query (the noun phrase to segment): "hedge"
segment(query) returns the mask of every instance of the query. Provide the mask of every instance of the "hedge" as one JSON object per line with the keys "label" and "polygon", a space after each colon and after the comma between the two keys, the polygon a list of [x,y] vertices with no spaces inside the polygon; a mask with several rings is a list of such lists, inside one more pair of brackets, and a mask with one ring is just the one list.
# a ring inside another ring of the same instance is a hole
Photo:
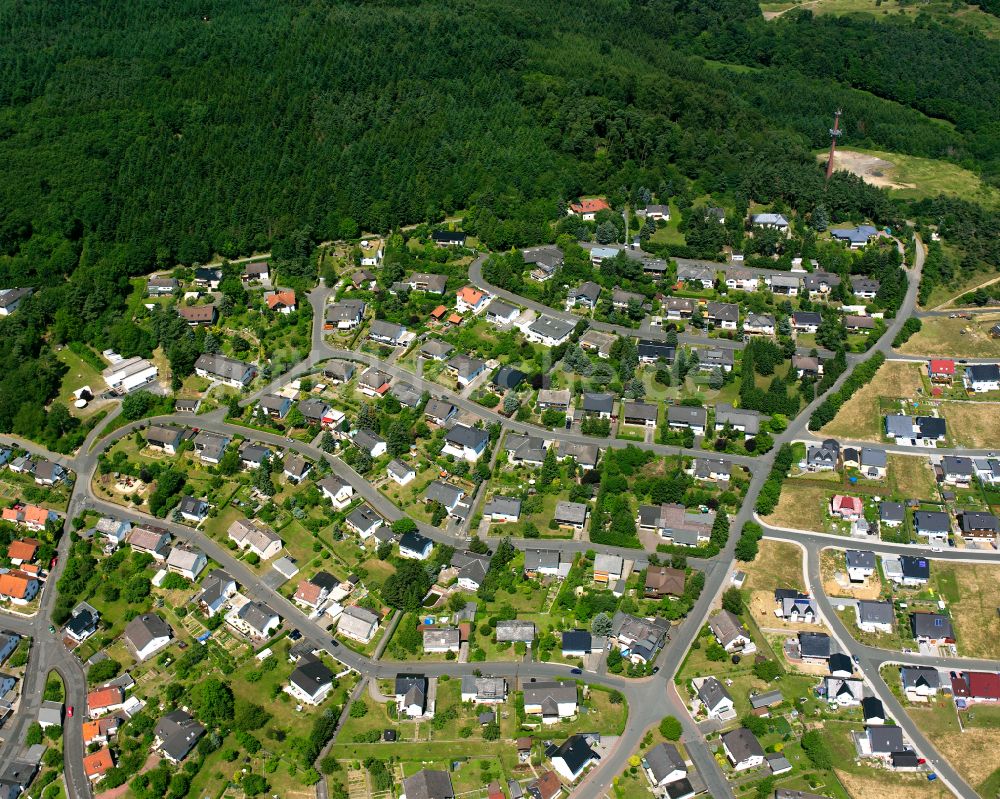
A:
{"label": "hedge", "polygon": [[810,418],[808,428],[813,431],[818,430],[833,419],[843,404],[861,388],[870,382],[886,358],[880,351],[870,358],[857,366],[845,381],[839,390],[827,397],[824,401],[814,412]]}

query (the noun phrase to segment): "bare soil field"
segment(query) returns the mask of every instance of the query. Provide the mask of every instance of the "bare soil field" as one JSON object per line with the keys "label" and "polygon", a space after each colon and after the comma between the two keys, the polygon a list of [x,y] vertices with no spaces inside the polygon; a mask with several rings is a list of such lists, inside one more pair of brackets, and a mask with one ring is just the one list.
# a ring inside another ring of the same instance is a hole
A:
{"label": "bare soil field", "polygon": [[831,486],[811,484],[805,481],[791,480],[784,482],[779,502],[773,513],[767,517],[767,523],[780,527],[821,532],[827,532],[828,524],[826,513],[832,490]]}
{"label": "bare soil field", "polygon": [[975,314],[974,319],[950,318],[943,316],[922,319],[922,328],[900,347],[899,351],[907,354],[930,355],[963,358],[979,358],[1000,357],[1000,342],[990,337],[989,330],[1000,318],[1000,313]]}
{"label": "bare soil field", "polygon": [[857,392],[842,406],[836,417],[819,431],[825,435],[858,440],[881,441],[883,425],[879,402],[880,397],[912,399],[918,396],[918,389],[923,388],[920,373],[921,365],[916,363],[886,361],[879,369],[872,381]]}
{"label": "bare soil field", "polygon": [[835,169],[847,171],[862,178],[866,183],[883,188],[900,189],[912,189],[917,187],[912,183],[903,183],[895,181],[896,166],[893,162],[865,153],[847,150],[838,150],[835,155],[834,164]]}
{"label": "bare soil field", "polygon": [[877,572],[873,575],[863,584],[849,584],[843,585],[836,580],[834,575],[839,572],[844,574],[846,580],[846,571],[845,554],[843,550],[826,549],[821,552],[820,559],[821,577],[823,581],[824,592],[831,597],[844,597],[867,600],[878,599],[882,591],[882,584]]}
{"label": "bare soil field", "polygon": [[883,771],[872,771],[870,776],[847,772],[837,769],[836,773],[841,782],[853,799],[928,799],[945,799],[952,795],[937,782],[931,783],[922,775],[889,774]]}

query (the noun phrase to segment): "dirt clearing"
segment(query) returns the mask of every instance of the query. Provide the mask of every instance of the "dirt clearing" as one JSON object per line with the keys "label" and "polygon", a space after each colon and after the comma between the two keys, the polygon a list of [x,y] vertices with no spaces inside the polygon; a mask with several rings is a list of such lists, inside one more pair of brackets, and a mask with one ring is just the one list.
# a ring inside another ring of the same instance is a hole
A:
{"label": "dirt clearing", "polygon": [[912,456],[888,454],[888,472],[890,483],[894,488],[897,495],[909,498],[936,501],[937,497],[936,481],[929,460],[924,456]]}
{"label": "dirt clearing", "polygon": [[896,182],[896,166],[893,162],[865,153],[848,150],[838,150],[834,159],[834,170],[844,170],[860,177],[869,184],[883,188],[900,189],[911,189],[916,188],[916,184]]}
{"label": "dirt clearing", "polygon": [[773,513],[765,519],[767,523],[779,527],[829,533],[829,525],[826,513],[834,487],[812,484],[792,479],[784,482],[779,502]]}
{"label": "dirt clearing", "polygon": [[853,799],[913,799],[917,797],[921,799],[948,799],[952,795],[937,783],[929,783],[923,775],[888,774],[884,771],[872,771],[869,777],[836,769],[836,774]]}
{"label": "dirt clearing", "polygon": [[916,363],[887,361],[880,367],[872,381],[854,394],[841,408],[836,417],[821,430],[821,434],[855,440],[878,441],[882,439],[883,424],[879,401],[880,397],[912,399],[918,396],[918,390],[922,388],[921,373],[922,366]]}
{"label": "dirt clearing", "polygon": [[954,446],[986,449],[997,446],[997,430],[1000,430],[1000,404],[983,402],[958,402],[946,401],[941,404],[940,415],[946,419],[948,432],[954,442]]}
{"label": "dirt clearing", "polygon": [[952,318],[943,316],[922,318],[922,328],[898,349],[901,353],[964,358],[979,358],[1000,357],[1000,342],[990,336],[989,331],[1000,319],[1000,313],[975,314],[972,319]]}
{"label": "dirt clearing", "polygon": [[938,572],[937,580],[956,584],[958,588],[948,592],[953,596],[945,596],[954,624],[959,654],[963,656],[996,659],[1000,658],[1000,617],[997,613],[997,588],[1000,583],[1000,567],[982,564],[950,564],[935,560],[933,568]]}
{"label": "dirt clearing", "polygon": [[[821,577],[823,581],[824,592],[831,597],[844,597],[869,600],[878,599],[882,592],[881,580],[877,572],[868,578],[864,584],[851,584],[847,578],[846,567],[846,559],[844,550],[824,549],[820,555]],[[843,577],[844,583],[839,582],[835,577],[839,572]]]}

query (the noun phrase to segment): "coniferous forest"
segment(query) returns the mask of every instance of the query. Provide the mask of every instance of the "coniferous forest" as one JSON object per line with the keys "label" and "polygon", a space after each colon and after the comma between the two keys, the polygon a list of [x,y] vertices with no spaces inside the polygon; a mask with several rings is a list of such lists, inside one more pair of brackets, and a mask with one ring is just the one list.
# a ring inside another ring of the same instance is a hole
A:
{"label": "coniferous forest", "polygon": [[640,184],[669,197],[727,194],[738,207],[764,201],[807,214],[822,203],[832,221],[870,219],[887,225],[917,214],[959,230],[975,243],[974,258],[998,265],[997,212],[954,199],[907,204],[842,172],[826,188],[813,151],[826,146],[834,108],[841,108],[849,145],[949,160],[1000,182],[1000,42],[926,20],[829,18],[798,11],[767,24],[751,0],[533,0],[284,0],[92,0],[0,1],[0,287],[35,286],[34,296],[0,326],[0,431],[57,437],[65,417],[49,418],[43,408],[57,391],[62,368],[51,347],[81,340],[103,349],[130,335],[122,318],[129,278],[157,269],[268,250],[294,258],[321,241],[442,218],[461,209],[484,244],[498,249],[541,242],[566,199],[592,192],[623,199]]}

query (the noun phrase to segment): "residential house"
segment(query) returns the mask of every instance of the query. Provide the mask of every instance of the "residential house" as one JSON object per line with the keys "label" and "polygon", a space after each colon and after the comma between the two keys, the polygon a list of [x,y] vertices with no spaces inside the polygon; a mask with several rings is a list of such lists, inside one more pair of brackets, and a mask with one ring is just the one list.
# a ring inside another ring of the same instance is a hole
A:
{"label": "residential house", "polygon": [[590,258],[591,262],[594,266],[598,266],[606,260],[611,260],[618,256],[622,249],[615,247],[598,246],[590,248]]}
{"label": "residential house", "polygon": [[196,435],[193,443],[195,451],[201,461],[213,464],[218,464],[223,456],[231,440],[228,436],[213,433],[203,430]]}
{"label": "residential house", "polygon": [[485,312],[485,318],[487,322],[499,326],[507,326],[512,325],[521,312],[519,308],[503,301],[494,298],[488,305]]}
{"label": "residential house", "polygon": [[442,480],[436,480],[429,484],[424,494],[424,499],[426,503],[437,502],[451,515],[454,511],[465,495],[465,491],[460,488]]}
{"label": "residential house", "polygon": [[715,517],[714,513],[698,513],[688,511],[684,506],[674,503],[663,503],[658,506],[640,505],[638,514],[637,523],[640,529],[652,532],[674,544],[694,547],[709,539]]}
{"label": "residential house", "polygon": [[400,557],[419,560],[425,560],[429,557],[433,547],[433,541],[417,532],[408,532],[401,537],[399,544]]}
{"label": "residential house", "polygon": [[617,310],[627,310],[633,306],[641,309],[646,300],[642,294],[626,291],[621,289],[615,288],[612,293],[612,307]]}
{"label": "residential house", "polygon": [[867,316],[849,315],[845,315],[843,320],[845,327],[849,333],[857,333],[867,335],[876,328],[875,320],[871,317]]}
{"label": "residential house", "polygon": [[659,617],[641,618],[617,610],[612,619],[612,628],[611,639],[619,648],[625,657],[635,663],[647,663],[653,660],[668,638],[669,622]]}
{"label": "residential house", "polygon": [[159,720],[154,730],[154,738],[153,749],[160,752],[165,759],[175,764],[182,762],[194,748],[196,744],[206,731],[203,725],[198,722],[186,711],[182,709],[178,709],[167,714]]}
{"label": "residential house", "polygon": [[559,446],[558,457],[560,461],[573,458],[578,466],[584,471],[589,471],[596,467],[600,452],[599,447],[595,444],[571,442],[561,442]]}
{"label": "residential house", "polygon": [[715,408],[715,430],[719,431],[728,427],[739,432],[743,432],[745,438],[754,437],[759,434],[762,415],[759,411],[739,408],[735,408],[729,403],[716,403]]}
{"label": "residential house", "polygon": [[710,347],[700,350],[700,359],[698,363],[698,371],[710,373],[717,369],[727,373],[733,370],[735,363],[735,359],[734,350],[729,348]]}
{"label": "residential house", "polygon": [[423,653],[433,653],[458,652],[460,648],[460,631],[456,626],[447,628],[424,628],[423,633]]}
{"label": "residential house", "polygon": [[698,457],[693,461],[691,473],[697,480],[706,481],[728,482],[731,478],[732,466],[730,462],[724,459],[707,457]]}
{"label": "residential house", "polygon": [[1000,702],[1000,675],[993,672],[982,672],[971,671],[967,672],[951,672],[952,693],[958,703],[959,699],[966,705],[980,703],[995,703]]}
{"label": "residential house", "polygon": [[481,556],[470,553],[460,557],[460,553],[456,553],[451,562],[452,567],[458,565],[458,572],[456,578],[456,584],[460,589],[472,592],[478,591],[485,580],[490,560],[488,556]]}
{"label": "residential house", "polygon": [[205,501],[191,496],[185,496],[181,500],[178,506],[178,511],[184,520],[197,524],[204,520],[207,516],[210,508],[209,504]]}
{"label": "residential house", "polygon": [[741,727],[722,734],[721,739],[724,751],[735,771],[741,771],[757,767],[763,764],[765,753],[755,736],[746,727]]}
{"label": "residential house", "polygon": [[0,574],[0,600],[8,601],[16,605],[27,605],[37,596],[41,586],[35,575],[15,569]]}
{"label": "residential house", "polygon": [[923,666],[903,666],[900,670],[901,683],[905,694],[910,701],[924,701],[928,698],[937,694],[941,687],[940,675],[937,669]]}
{"label": "residential house", "polygon": [[776,323],[774,316],[770,314],[763,314],[749,313],[744,321],[744,330],[746,334],[771,336],[775,335]]}
{"label": "residential house", "polygon": [[661,360],[667,363],[672,363],[675,355],[675,348],[669,345],[664,341],[660,341],[649,339],[639,339],[637,342],[637,353],[641,363],[655,363]]}
{"label": "residential house", "polygon": [[102,371],[102,376],[106,383],[109,390],[119,395],[127,394],[154,381],[158,375],[158,367],[147,359],[136,356],[116,361]]}
{"label": "residential house", "polygon": [[870,225],[862,225],[851,228],[835,228],[830,230],[830,234],[832,238],[845,243],[853,250],[862,248],[868,244],[871,239],[878,236],[878,229]]}
{"label": "residential house", "polygon": [[265,603],[257,601],[250,601],[242,605],[236,613],[235,619],[230,616],[226,619],[235,625],[240,631],[255,638],[264,639],[268,638],[281,625],[281,617]]}
{"label": "residential house", "polygon": [[324,316],[324,330],[351,330],[359,326],[363,321],[367,305],[364,301],[356,299],[344,299],[327,307]]}
{"label": "residential house", "polygon": [[946,543],[951,530],[951,518],[947,512],[939,511],[917,511],[913,513],[914,528],[918,536],[927,536],[929,543],[942,544]]}
{"label": "residential house", "polygon": [[584,529],[589,512],[589,507],[583,503],[561,501],[556,504],[554,519],[558,526],[572,529],[580,531]]}
{"label": "residential house", "polygon": [[905,508],[902,502],[886,501],[884,500],[879,503],[879,520],[881,525],[891,527],[897,527],[901,525],[905,519]]}
{"label": "residential house", "polygon": [[536,637],[536,632],[534,623],[530,621],[516,620],[499,620],[495,627],[495,638],[497,643],[524,643],[530,646]]}
{"label": "residential house", "polygon": [[455,378],[459,386],[463,387],[467,387],[478,377],[483,374],[486,368],[486,362],[481,359],[460,353],[452,357],[446,364],[447,371]]}
{"label": "residential house", "polygon": [[483,516],[492,523],[498,523],[517,522],[520,516],[522,500],[498,495],[491,498],[486,504],[483,510]]}
{"label": "residential house", "polygon": [[354,489],[352,485],[342,478],[336,475],[330,475],[317,482],[317,486],[320,490],[325,498],[329,500],[336,510],[343,510],[349,505],[354,493]]}
{"label": "residential house", "polygon": [[217,320],[217,309],[215,305],[195,305],[191,306],[178,306],[176,310],[179,316],[185,320],[191,327],[202,326],[209,326],[215,324]]}
{"label": "residential house", "polygon": [[319,658],[311,654],[306,654],[299,658],[296,664],[296,668],[291,672],[288,685],[283,689],[298,701],[315,706],[321,704],[332,690],[334,682],[334,674]]}
{"label": "residential house", "polygon": [[524,573],[530,580],[539,577],[560,575],[561,569],[561,558],[559,550],[550,550],[530,548],[525,550],[524,567]]}
{"label": "residential house", "polygon": [[661,310],[665,315],[668,320],[676,321],[681,320],[686,320],[691,318],[696,307],[696,303],[693,299],[685,297],[676,297],[672,296],[666,298],[661,304]]}
{"label": "residential house", "polygon": [[807,450],[806,467],[809,471],[825,471],[837,469],[840,461],[840,443],[833,439],[827,439],[818,446],[814,445],[809,446]]}
{"label": "residential house", "polygon": [[83,757],[83,770],[89,781],[95,784],[99,783],[115,765],[110,749],[105,747]]}
{"label": "residential house", "polygon": [[588,392],[583,394],[581,401],[580,408],[585,416],[603,419],[611,419],[613,414],[614,404],[614,395],[607,393],[598,393]]}
{"label": "residential house", "polygon": [[385,320],[376,319],[372,321],[369,330],[369,338],[374,341],[392,346],[396,346],[402,342],[407,333],[406,328],[401,325],[389,322]]}
{"label": "residential house", "polygon": [[215,569],[201,582],[201,592],[195,597],[194,601],[207,616],[211,617],[221,610],[228,599],[235,595],[237,588],[235,580],[226,572],[220,569]]}
{"label": "residential house", "polygon": [[145,435],[146,445],[152,448],[158,449],[169,455],[175,455],[184,437],[186,429],[169,425],[151,424],[147,429]]}
{"label": "residential house", "polygon": [[694,407],[678,405],[670,405],[667,409],[667,418],[669,427],[673,429],[689,429],[697,436],[704,435],[707,424],[707,410],[703,407],[698,406]]}
{"label": "residential house", "polygon": [[959,517],[959,527],[963,538],[970,543],[997,545],[1000,534],[1000,521],[992,513],[964,510]]}
{"label": "residential house", "polygon": [[384,523],[384,519],[365,502],[352,510],[345,520],[346,526],[357,533],[363,541],[373,535]]}
{"label": "residential house", "polygon": [[371,610],[355,605],[345,607],[337,621],[337,630],[339,635],[349,638],[363,644],[369,643],[374,637],[379,628],[379,616]]}
{"label": "residential house", "polygon": [[978,364],[966,366],[963,381],[968,392],[981,393],[992,391],[1000,391],[1000,364]]}
{"label": "residential house", "polygon": [[402,785],[403,792],[400,799],[455,799],[455,793],[449,772],[424,769],[409,777],[404,778]]}
{"label": "residential house", "polygon": [[696,688],[697,700],[706,711],[709,718],[725,721],[731,720],[736,716],[734,700],[724,686],[716,677],[711,676],[701,679]]}
{"label": "residential house", "polygon": [[775,594],[775,599],[778,605],[775,613],[787,621],[799,623],[812,623],[816,621],[817,615],[816,609],[809,597],[793,589],[776,589]]}
{"label": "residential house", "polygon": [[576,682],[542,681],[523,683],[523,692],[524,710],[527,715],[541,716],[544,724],[556,723],[561,719],[573,717],[577,712],[578,697]]}
{"label": "residential house", "polygon": [[427,707],[428,680],[423,674],[397,674],[395,680],[395,697],[400,715],[412,718],[420,718],[433,714],[433,709]]}
{"label": "residential house", "polygon": [[575,288],[570,288],[567,295],[566,306],[567,310],[577,306],[582,306],[591,310],[595,308],[601,292],[601,287],[592,281],[588,281]]}
{"label": "residential house", "polygon": [[754,227],[760,227],[773,229],[784,232],[789,230],[789,223],[787,217],[779,213],[759,213],[750,215],[750,224]]}
{"label": "residential house", "polygon": [[666,596],[678,597],[683,595],[685,586],[685,574],[684,570],[663,566],[651,566],[647,567],[644,589],[644,597],[654,599],[660,599]]}
{"label": "residential house", "polygon": [[658,412],[658,404],[635,401],[623,401],[621,409],[622,420],[626,424],[649,427],[655,427],[657,422]]}
{"label": "residential house", "polygon": [[437,230],[431,233],[431,239],[437,247],[464,247],[466,243],[466,233],[459,231]]}
{"label": "residential house", "polygon": [[615,583],[622,578],[624,559],[619,556],[603,553],[597,553],[595,557],[593,571],[593,578],[596,583],[607,585]]}
{"label": "residential house", "polygon": [[408,286],[411,290],[420,291],[430,294],[444,295],[446,288],[447,276],[445,275],[422,273],[414,273],[405,279],[404,284]]}
{"label": "residential house", "polygon": [[313,465],[300,456],[296,455],[287,455],[284,460],[283,467],[283,474],[288,482],[295,485],[307,476]]}
{"label": "residential house", "polygon": [[878,725],[885,724],[886,720],[886,716],[882,702],[877,697],[864,697],[862,700],[862,714],[865,725]]}
{"label": "residential house", "polygon": [[179,280],[172,278],[153,277],[148,279],[146,289],[147,296],[154,297],[168,296],[173,294],[180,289]]}
{"label": "residential house", "polygon": [[309,398],[299,402],[297,406],[299,410],[309,425],[328,426],[332,425],[336,420],[335,413],[329,404],[320,399],[314,398]]}
{"label": "residential house", "polygon": [[815,334],[822,321],[822,315],[817,312],[796,311],[792,315],[792,326],[794,331],[798,333]]}
{"label": "residential house", "polygon": [[678,283],[684,283],[693,284],[699,288],[704,289],[710,289],[714,286],[716,274],[716,266],[711,264],[704,265],[697,263],[679,263],[677,267],[677,279]]}
{"label": "residential house", "polygon": [[132,528],[126,539],[133,551],[140,552],[152,555],[155,560],[164,561],[169,553],[170,534],[164,529],[143,524]]}
{"label": "residential house", "polygon": [[514,391],[526,380],[527,375],[520,370],[509,366],[503,366],[497,372],[492,381],[492,385],[502,391]]}
{"label": "residential house", "polygon": [[553,751],[550,756],[553,767],[558,773],[570,782],[575,782],[590,764],[601,759],[591,748],[585,736],[580,734],[574,734]]}
{"label": "residential house", "polygon": [[194,282],[197,286],[210,289],[214,291],[218,289],[222,279],[222,269],[206,267],[200,267],[195,269]]}
{"label": "residential house", "polygon": [[862,500],[858,497],[836,494],[831,498],[829,508],[831,516],[837,517],[847,521],[856,521],[864,517],[864,509]]}
{"label": "residential house", "polygon": [[806,356],[796,354],[792,356],[792,367],[796,372],[797,378],[801,378],[807,375],[812,376],[818,376],[823,374],[823,365],[818,357]]}
{"label": "residential house", "polygon": [[279,535],[257,520],[244,519],[235,521],[228,527],[227,534],[229,539],[233,540],[241,551],[248,550],[259,557],[262,562],[276,556],[282,550],[283,542]]}
{"label": "residential house", "polygon": [[902,582],[904,586],[911,587],[917,587],[925,584],[929,581],[930,563],[926,558],[914,556],[903,556],[899,558],[902,572]]}
{"label": "residential house", "polygon": [[140,662],[145,661],[164,648],[168,646],[173,636],[173,632],[169,625],[158,615],[154,613],[146,613],[135,617],[127,624],[124,630],[123,637],[127,647],[136,660]]}
{"label": "residential house", "polygon": [[936,443],[944,439],[946,435],[946,423],[943,418],[933,417],[914,417],[895,414],[885,416],[886,432],[888,437],[895,439],[898,445],[907,445],[936,446]]}
{"label": "residential house", "polygon": [[732,267],[726,271],[726,286],[730,289],[751,292],[756,291],[759,287],[760,281],[759,277],[748,269],[740,267]]}
{"label": "residential house", "polygon": [[64,627],[64,634],[77,643],[81,643],[96,632],[100,614],[93,608],[85,603],[81,603],[73,612],[71,617]]}
{"label": "residential house", "polygon": [[964,456],[949,456],[942,457],[940,469],[942,481],[947,484],[961,486],[968,486],[971,482],[975,473],[975,467],[972,459]]}
{"label": "residential house", "polygon": [[478,461],[486,449],[489,439],[489,433],[483,429],[470,427],[463,424],[457,424],[448,431],[445,437],[445,444],[442,451],[447,454],[472,462]]}
{"label": "residential house", "polygon": [[525,264],[532,267],[531,278],[539,282],[543,282],[551,278],[563,264],[563,253],[556,247],[548,246],[528,249],[522,251]]}
{"label": "residential house", "polygon": [[556,347],[568,340],[576,326],[573,322],[544,315],[540,315],[523,331],[527,341],[539,343],[548,347]]}
{"label": "residential house", "polygon": [[256,373],[256,366],[219,354],[205,353],[198,357],[195,363],[195,373],[200,377],[241,389],[252,381]]}
{"label": "residential house", "polygon": [[844,678],[829,676],[824,679],[823,686],[826,698],[829,704],[844,708],[849,707],[860,707],[863,697],[863,682],[859,679]]}
{"label": "residential house", "polygon": [[204,553],[198,550],[182,546],[174,546],[166,560],[167,571],[178,574],[190,580],[194,581],[207,564],[207,559]]}
{"label": "residential house", "polygon": [[457,408],[450,403],[443,400],[435,399],[430,399],[425,406],[424,413],[428,420],[439,426],[444,426],[457,412]]}
{"label": "residential house", "polygon": [[948,616],[939,613],[913,612],[910,616],[910,625],[913,638],[919,643],[938,646],[955,643],[955,636],[951,620]]}
{"label": "residential house", "polygon": [[415,470],[408,464],[398,459],[394,459],[387,466],[387,476],[400,486],[405,486],[414,480],[416,475]]}
{"label": "residential house", "polygon": [[708,322],[721,329],[736,330],[739,322],[739,304],[710,301],[705,304],[705,317]]}
{"label": "residential house", "polygon": [[371,457],[375,458],[379,457],[387,452],[387,442],[379,435],[368,429],[360,429],[353,434],[352,442],[357,448]]}
{"label": "residential house", "polygon": [[858,600],[855,606],[856,620],[857,625],[862,631],[870,633],[880,632],[891,633],[893,629],[895,618],[892,603],[885,601]]}
{"label": "residential house", "polygon": [[558,776],[555,772],[550,770],[544,773],[534,781],[528,784],[526,788],[527,796],[531,799],[555,799],[562,793],[563,789],[562,785]]}
{"label": "residential house", "polygon": [[826,633],[814,632],[799,632],[798,637],[798,647],[801,659],[804,663],[825,664],[831,656],[832,640]]}
{"label": "residential house", "polygon": [[816,271],[803,277],[803,285],[806,292],[810,297],[823,297],[828,295],[842,283],[841,278],[838,274],[822,271]]}
{"label": "residential house", "polygon": [[597,213],[601,211],[610,210],[610,206],[604,198],[590,198],[588,199],[582,199],[577,202],[570,203],[567,209],[567,214],[573,216],[580,216],[583,221],[594,221]]}
{"label": "residential house", "polygon": [[955,361],[951,359],[931,359],[928,364],[928,375],[932,383],[951,385],[956,373]]}
{"label": "residential house", "polygon": [[501,704],[507,700],[507,681],[501,677],[482,677],[468,674],[461,677],[461,701],[492,705]]}
{"label": "residential house", "polygon": [[769,287],[773,294],[787,296],[798,296],[802,282],[798,276],[792,275],[779,274],[777,275],[771,275],[765,278],[765,282]]}

